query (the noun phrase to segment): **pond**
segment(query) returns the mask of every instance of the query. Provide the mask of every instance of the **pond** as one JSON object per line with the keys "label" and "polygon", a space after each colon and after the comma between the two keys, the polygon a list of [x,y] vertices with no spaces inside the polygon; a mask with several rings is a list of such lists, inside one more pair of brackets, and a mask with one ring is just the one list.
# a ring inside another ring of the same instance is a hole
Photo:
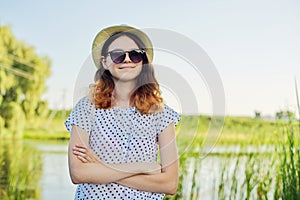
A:
{"label": "pond", "polygon": [[68,167],[67,150],[68,149],[67,142],[55,143],[51,143],[36,141],[27,142],[34,147],[42,153],[43,163],[43,167],[40,184],[41,190],[41,196],[43,200],[64,199],[74,199],[74,195],[76,187],[71,181],[69,175]]}
{"label": "pond", "polygon": [[44,200],[63,199],[74,199],[75,185],[72,184],[69,177],[67,154],[67,142],[62,142],[26,140],[17,140],[13,141],[9,140],[1,140],[0,145],[0,199],[40,199]]}
{"label": "pond", "polygon": [[[257,188],[261,179],[268,178],[273,172],[272,168],[274,161],[271,156],[275,148],[268,146],[242,148],[237,146],[222,147],[217,147],[204,158],[201,158],[194,155],[185,154],[180,156],[180,183],[177,195],[172,197],[166,197],[166,199],[220,199],[222,196],[226,199],[239,199],[244,197],[243,187],[248,192],[252,200],[257,198]],[[8,140],[1,140],[0,145],[0,199],[40,199],[44,200],[61,199],[74,199],[75,186],[71,183],[68,170],[67,151],[67,141],[63,142],[55,141],[21,140],[14,141]],[[272,199],[275,178],[271,178],[268,187],[268,198]],[[227,198],[232,196],[235,195],[235,198]]]}

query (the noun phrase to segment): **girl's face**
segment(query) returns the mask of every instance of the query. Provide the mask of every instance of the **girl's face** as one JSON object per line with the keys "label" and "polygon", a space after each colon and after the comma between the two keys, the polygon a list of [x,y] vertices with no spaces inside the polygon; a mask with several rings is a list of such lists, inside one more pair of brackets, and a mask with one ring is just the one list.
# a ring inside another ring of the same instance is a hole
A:
{"label": "girl's face", "polygon": [[[102,63],[105,69],[109,70],[112,75],[114,78],[114,80],[121,81],[126,81],[124,82],[135,80],[141,72],[142,70],[142,60],[136,63],[136,61],[134,62],[130,59],[129,54],[130,53],[126,53],[125,59],[120,63],[116,64],[118,63],[113,62],[113,61],[110,54],[107,55],[106,58],[102,57]],[[129,52],[133,50],[139,49],[138,45],[130,38],[126,36],[121,36],[113,41],[108,48],[108,52],[115,51],[120,51]]]}

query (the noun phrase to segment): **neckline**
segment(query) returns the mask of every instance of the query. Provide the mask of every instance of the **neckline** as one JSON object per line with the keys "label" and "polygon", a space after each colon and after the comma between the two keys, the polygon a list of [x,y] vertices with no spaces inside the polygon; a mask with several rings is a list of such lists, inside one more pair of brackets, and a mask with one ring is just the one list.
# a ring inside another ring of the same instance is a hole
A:
{"label": "neckline", "polygon": [[110,109],[115,110],[126,110],[124,111],[129,110],[137,110],[135,109],[137,108],[133,107],[124,108],[122,107],[115,106]]}

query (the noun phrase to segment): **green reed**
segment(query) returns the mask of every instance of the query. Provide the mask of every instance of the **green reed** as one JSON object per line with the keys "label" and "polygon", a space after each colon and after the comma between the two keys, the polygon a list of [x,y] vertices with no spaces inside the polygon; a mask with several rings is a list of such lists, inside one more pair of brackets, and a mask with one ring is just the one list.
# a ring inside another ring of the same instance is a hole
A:
{"label": "green reed", "polygon": [[279,148],[280,162],[279,171],[276,186],[276,190],[275,199],[292,200],[300,200],[300,148],[299,146],[300,142],[299,135],[300,135],[299,130],[297,132],[294,127],[287,127],[285,131],[287,137],[287,142],[282,144],[281,148]]}
{"label": "green reed", "polygon": [[280,160],[281,162],[279,168],[279,174],[277,179],[276,186],[275,199],[292,200],[299,200],[300,198],[300,139],[300,111],[299,98],[296,79],[295,82],[295,86],[297,102],[298,112],[299,114],[298,127],[294,126],[293,122],[289,123],[284,130],[285,135],[287,139],[281,145],[278,152],[279,152]]}
{"label": "green reed", "polygon": [[[209,153],[207,157],[213,156],[228,160],[219,167],[219,171],[216,172],[215,177],[211,177],[213,180],[210,186],[212,189],[210,194],[210,199],[226,200],[237,199],[257,199],[261,200],[274,199],[300,199],[299,192],[300,180],[299,176],[300,172],[300,165],[299,134],[295,132],[296,125],[291,125],[292,128],[281,134],[279,130],[277,137],[281,137],[283,142],[285,137],[287,142],[274,144],[280,151],[270,152],[252,152],[243,151],[239,153]],[[201,171],[201,167],[206,165],[206,158],[200,159],[201,152],[199,146],[203,143],[197,142],[197,138],[186,152],[181,154],[180,159],[180,168],[179,185],[177,194],[173,196],[166,196],[166,199],[186,199],[191,200],[200,198],[203,191],[203,180],[199,179],[198,175]],[[247,149],[247,146],[242,146],[242,148]],[[191,184],[186,183],[191,182]]]}
{"label": "green reed", "polygon": [[[227,158],[227,162],[224,162],[217,174],[211,186],[213,188],[210,194],[210,199],[232,200],[249,199],[267,200],[270,199],[283,199],[296,200],[300,199],[299,192],[300,181],[299,176],[300,164],[299,160],[300,156],[299,143],[294,141],[300,138],[293,134],[296,133],[290,130],[285,134],[289,134],[287,137],[287,143],[282,143],[280,147],[282,151],[262,153],[261,152],[253,153],[230,153],[225,155],[217,154],[218,156]],[[186,174],[181,174],[181,180],[190,177],[189,179],[192,183],[189,190],[192,192],[188,195],[176,195],[171,199],[199,199],[201,196],[200,192],[202,188],[200,186],[201,180],[198,179],[197,175],[199,172],[201,165],[205,165],[205,160],[200,160],[194,152],[188,156],[185,156],[184,161],[181,162],[183,168],[189,168],[189,164],[185,164],[182,162],[190,163],[189,160],[192,159],[196,160],[199,159],[198,163],[194,161],[192,168],[194,171],[192,176],[188,175],[187,174],[188,169],[180,170]],[[181,185],[177,190],[188,189]],[[184,193],[183,191],[179,191],[178,194]],[[214,194],[217,190],[217,195]]]}
{"label": "green reed", "polygon": [[35,199],[40,199],[40,193],[39,182],[41,175],[42,168],[42,164],[41,155],[35,150],[26,144],[19,140],[1,140],[0,147],[0,200],[12,200]]}
{"label": "green reed", "polygon": [[[220,179],[218,187],[216,190],[218,190],[218,194],[217,198],[212,199],[219,199],[223,200],[228,199],[232,200],[249,199],[269,199],[268,195],[275,181],[275,177],[272,176],[274,168],[275,157],[271,157],[271,159],[267,161],[265,159],[262,155],[251,153],[247,155],[240,154],[231,158],[234,162],[232,165],[225,163],[220,174]],[[233,166],[233,169],[231,171],[229,166]]]}

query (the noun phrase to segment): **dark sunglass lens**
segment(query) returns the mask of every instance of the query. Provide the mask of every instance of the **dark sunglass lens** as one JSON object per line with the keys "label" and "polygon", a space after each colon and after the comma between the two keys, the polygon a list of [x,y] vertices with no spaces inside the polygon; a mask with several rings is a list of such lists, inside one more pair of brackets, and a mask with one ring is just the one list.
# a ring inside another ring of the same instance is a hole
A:
{"label": "dark sunglass lens", "polygon": [[139,51],[135,50],[129,52],[129,56],[132,62],[137,63],[141,61],[142,61],[143,57],[142,58],[143,54],[143,53]]}
{"label": "dark sunglass lens", "polygon": [[110,55],[113,62],[117,64],[122,63],[124,61],[125,57],[126,56],[124,52],[120,51],[120,52],[117,51],[113,52],[114,51],[110,52]]}

